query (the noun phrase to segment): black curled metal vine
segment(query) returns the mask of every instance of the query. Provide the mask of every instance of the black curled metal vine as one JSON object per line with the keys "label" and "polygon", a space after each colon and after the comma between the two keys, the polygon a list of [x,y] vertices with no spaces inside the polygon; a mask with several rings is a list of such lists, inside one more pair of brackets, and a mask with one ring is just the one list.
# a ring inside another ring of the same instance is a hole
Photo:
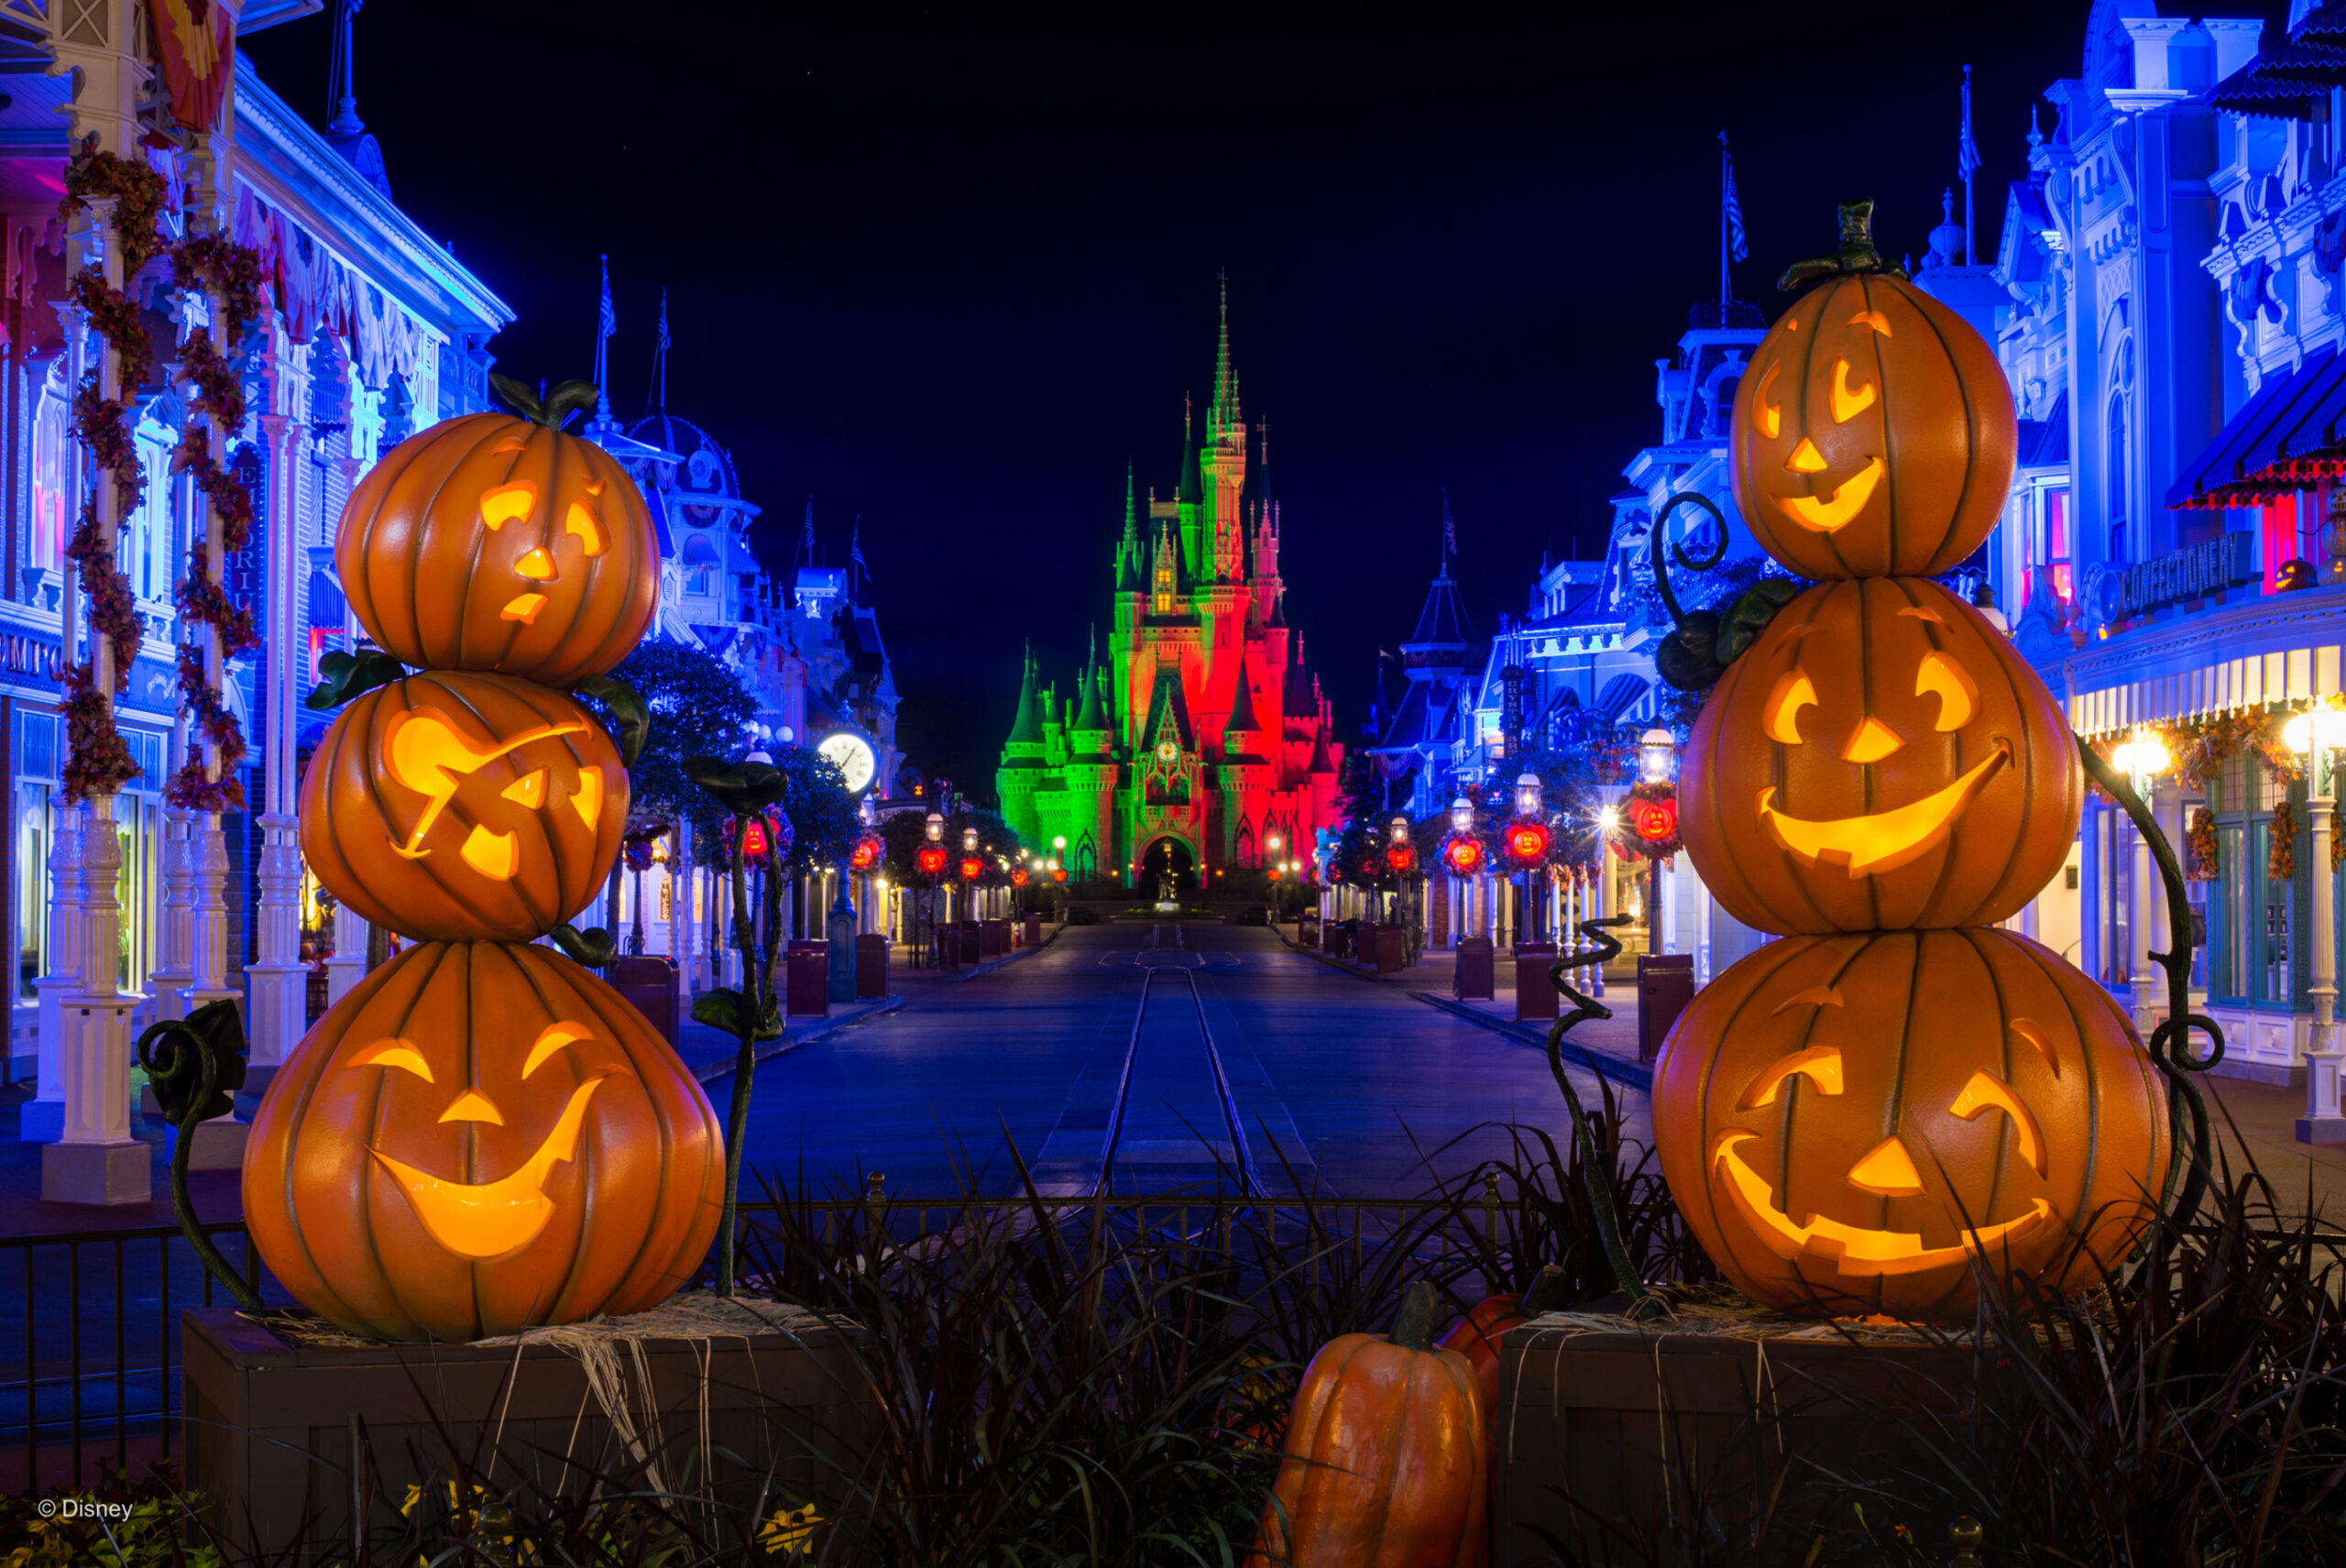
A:
{"label": "black curled metal vine", "polygon": [[[2188,1011],[2191,914],[2184,875],[2169,839],[2129,783],[2080,737],[2075,739],[2087,773],[2121,806],[2139,830],[2156,862],[2166,896],[2170,938],[2169,950],[2147,955],[2165,972],[2170,1015],[2153,1030],[2148,1045],[2150,1058],[2169,1086],[2168,1115],[2172,1146],[2182,1147],[2181,1120],[2187,1105],[2191,1124],[2189,1161],[2182,1196],[2171,1205],[2176,1168],[2171,1160],[2160,1202],[2169,1217],[2186,1223],[2196,1214],[2209,1184],[2211,1165],[2209,1120],[2204,1098],[2187,1073],[2208,1071],[2222,1060],[2225,1041],[2220,1025],[2206,1014]],[[2204,1058],[2192,1055],[2189,1040],[2194,1027],[2206,1033],[2211,1047]]]}
{"label": "black curled metal vine", "polygon": [[1664,548],[1670,517],[1682,505],[1694,505],[1708,513],[1718,530],[1716,545],[1706,555],[1691,556],[1678,541],[1669,541],[1668,553],[1685,572],[1705,573],[1718,567],[1727,553],[1729,526],[1721,509],[1706,496],[1690,490],[1671,496],[1653,521],[1649,542],[1656,588],[1674,630],[1656,647],[1655,664],[1661,678],[1683,691],[1704,691],[1713,685],[1800,588],[1792,579],[1772,576],[1761,577],[1736,598],[1724,615],[1712,609],[1685,610],[1671,583]]}
{"label": "black curled metal vine", "polygon": [[1589,1117],[1566,1072],[1563,1058],[1565,1034],[1583,1021],[1612,1018],[1612,1010],[1581,992],[1567,980],[1568,970],[1593,963],[1601,965],[1618,957],[1623,949],[1607,929],[1627,923],[1630,916],[1621,914],[1581,921],[1574,929],[1593,946],[1560,955],[1551,966],[1550,977],[1559,994],[1572,1003],[1571,1010],[1561,1014],[1548,1033],[1548,1054],[1552,1073],[1566,1102],[1589,1178],[1587,1188],[1591,1214],[1617,1283],[1630,1302],[1626,1316],[1635,1320],[1657,1315],[1663,1310],[1645,1286],[1640,1271],[1629,1255],[1613,1203],[1611,1185],[1599,1169],[1600,1154]]}
{"label": "black curled metal vine", "polygon": [[246,1042],[238,1006],[233,1000],[220,1000],[200,1006],[183,1019],[160,1021],[144,1031],[136,1042],[137,1058],[175,1135],[167,1180],[175,1221],[203,1264],[246,1312],[260,1311],[263,1304],[257,1291],[226,1261],[196,1219],[188,1189],[188,1168],[198,1124],[232,1112],[234,1093],[246,1080]]}

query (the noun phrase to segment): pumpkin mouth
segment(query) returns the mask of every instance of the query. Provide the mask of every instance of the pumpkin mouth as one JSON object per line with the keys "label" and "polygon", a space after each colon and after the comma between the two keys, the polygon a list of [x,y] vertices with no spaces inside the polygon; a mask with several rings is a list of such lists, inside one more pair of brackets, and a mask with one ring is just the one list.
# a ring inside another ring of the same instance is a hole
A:
{"label": "pumpkin mouth", "polygon": [[368,1151],[396,1182],[431,1238],[448,1252],[473,1262],[492,1259],[515,1252],[536,1239],[552,1217],[554,1204],[542,1190],[554,1164],[573,1160],[587,1105],[602,1081],[626,1072],[617,1068],[580,1084],[571,1093],[554,1129],[522,1165],[503,1179],[470,1185],[433,1176],[370,1146]]}
{"label": "pumpkin mouth", "polygon": [[1759,1135],[1733,1129],[1720,1134],[1713,1161],[1727,1175],[1728,1190],[1748,1221],[1778,1255],[1789,1258],[1803,1255],[1833,1259],[1841,1277],[1858,1278],[1908,1275],[1961,1263],[1971,1254],[2028,1234],[2054,1217],[2051,1204],[2042,1198],[2032,1200],[2031,1211],[2010,1222],[1968,1230],[1961,1245],[1941,1247],[1926,1247],[1919,1233],[1860,1229],[1816,1213],[1798,1223],[1775,1205],[1770,1184],[1740,1157],[1738,1147]]}
{"label": "pumpkin mouth", "polygon": [[1779,507],[1794,521],[1813,532],[1830,534],[1849,524],[1869,503],[1886,469],[1880,457],[1872,457],[1856,473],[1841,483],[1829,496],[1776,497]]}
{"label": "pumpkin mouth", "polygon": [[1866,816],[1818,821],[1792,817],[1773,806],[1778,786],[1766,786],[1758,793],[1757,815],[1778,843],[1812,865],[1831,861],[1845,864],[1851,878],[1901,868],[1936,846],[1962,816],[1982,785],[2012,759],[2010,742],[1999,737],[1994,752],[1940,790],[1903,806]]}

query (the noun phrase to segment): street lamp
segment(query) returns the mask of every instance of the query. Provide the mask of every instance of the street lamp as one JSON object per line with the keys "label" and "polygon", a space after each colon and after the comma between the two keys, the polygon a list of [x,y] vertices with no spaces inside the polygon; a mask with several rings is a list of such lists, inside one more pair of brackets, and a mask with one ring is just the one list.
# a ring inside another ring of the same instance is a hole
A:
{"label": "street lamp", "polygon": [[1450,820],[1453,831],[1460,835],[1465,835],[1472,830],[1474,806],[1469,797],[1462,793],[1455,797],[1450,807]]}
{"label": "street lamp", "polygon": [[2311,1143],[2346,1142],[2346,1113],[2341,1113],[2340,1071],[2346,1056],[2338,1047],[2335,1013],[2337,991],[2335,887],[2330,863],[2335,792],[2332,750],[2346,745],[2346,710],[2326,706],[2294,716],[2284,727],[2283,741],[2308,762],[2308,811],[2311,832],[2313,933],[2308,992],[2315,1009],[2308,1052],[2308,1111],[2296,1128],[2297,1141]]}
{"label": "street lamp", "polygon": [[[1669,730],[1657,727],[1648,729],[1639,740],[1640,782],[1656,785],[1671,784],[1673,778],[1676,758],[1676,745]],[[1663,952],[1665,937],[1662,918],[1663,858],[1658,855],[1650,855],[1647,919],[1648,951],[1657,954]]]}
{"label": "street lamp", "polygon": [[1516,811],[1518,816],[1526,817],[1536,817],[1540,812],[1542,802],[1542,784],[1536,773],[1527,771],[1520,774],[1516,782]]}

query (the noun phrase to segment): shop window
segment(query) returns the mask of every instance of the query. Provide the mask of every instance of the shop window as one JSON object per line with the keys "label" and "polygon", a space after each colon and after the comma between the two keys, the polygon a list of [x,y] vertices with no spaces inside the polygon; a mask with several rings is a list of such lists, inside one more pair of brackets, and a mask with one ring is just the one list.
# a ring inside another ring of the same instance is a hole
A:
{"label": "shop window", "polygon": [[2251,879],[2242,873],[2248,833],[2243,824],[2220,825],[2217,831],[2220,874],[2210,899],[2209,954],[2211,959],[2209,989],[2211,999],[2237,1003],[2248,1001],[2251,956],[2248,914]]}
{"label": "shop window", "polygon": [[2130,515],[2127,421],[2123,399],[2112,398],[2108,410],[2105,477],[2109,504],[2110,546],[2109,558],[2114,565],[2126,562],[2127,524]]}

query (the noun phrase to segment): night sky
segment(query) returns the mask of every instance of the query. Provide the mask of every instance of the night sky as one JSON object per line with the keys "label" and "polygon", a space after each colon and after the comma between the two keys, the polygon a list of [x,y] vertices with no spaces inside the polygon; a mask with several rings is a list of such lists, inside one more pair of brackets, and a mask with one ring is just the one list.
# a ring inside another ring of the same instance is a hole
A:
{"label": "night sky", "polygon": [[[2003,183],[2023,173],[2029,104],[2050,81],[2079,72],[2087,0],[1547,7],[1555,17],[1397,26],[1365,13],[1325,29],[1197,6],[1062,26],[926,7],[373,3],[357,20],[356,94],[400,203],[520,313],[491,347],[507,373],[559,379],[591,370],[599,253],[611,257],[613,404],[630,420],[646,409],[660,289],[668,288],[673,343],[666,403],[732,450],[770,569],[789,571],[809,493],[827,560],[842,565],[856,514],[903,701],[898,738],[918,765],[990,793],[1025,638],[1063,675],[1105,620],[1127,458],[1143,488],[1176,484],[1184,392],[1211,393],[1217,271],[1225,270],[1245,417],[1268,422],[1290,614],[1350,735],[1361,720],[1379,654],[1408,636],[1438,556],[1442,488],[1452,497],[1467,605],[1481,631],[1522,609],[1542,554],[1601,552],[1622,465],[1659,433],[1652,368],[1717,287],[1718,131],[1731,137],[1751,258],[1735,268],[1737,297],[1778,310],[1772,280],[1788,261],[1831,248],[1837,201],[1872,195],[1882,249],[1921,255],[1955,169],[1961,65],[1974,63],[1982,260],[2001,228]],[[313,121],[324,120],[330,22],[320,15],[247,40],[265,80]],[[2218,13],[2282,19],[2286,6],[2231,5]]]}

